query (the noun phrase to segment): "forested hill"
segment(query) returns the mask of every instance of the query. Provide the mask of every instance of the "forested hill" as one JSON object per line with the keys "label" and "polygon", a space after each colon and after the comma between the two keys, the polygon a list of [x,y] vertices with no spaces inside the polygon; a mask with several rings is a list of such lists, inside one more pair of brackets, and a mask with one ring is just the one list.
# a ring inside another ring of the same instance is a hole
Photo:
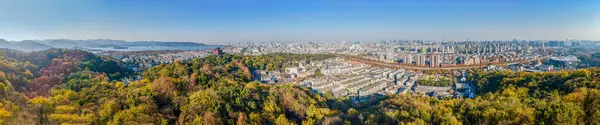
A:
{"label": "forested hill", "polygon": [[439,100],[434,98],[398,95],[389,97],[376,106],[370,106],[363,110],[347,110],[346,114],[350,120],[363,118],[367,124],[375,123],[382,124],[414,123],[419,124],[530,124],[600,124],[600,118],[600,72],[600,68],[592,68],[573,71],[564,71],[539,73],[500,71],[496,72],[473,71],[468,78],[475,84],[477,93],[482,96],[472,99],[463,99]]}
{"label": "forested hill", "polygon": [[41,96],[48,96],[50,89],[69,80],[69,76],[74,73],[86,72],[87,73],[96,73],[106,75],[108,75],[108,78],[117,79],[132,73],[132,72],[116,61],[108,59],[104,59],[88,52],[76,50],[54,49],[36,52],[23,52],[7,49],[0,49],[0,83],[13,89],[23,93],[30,97]]}
{"label": "forested hill", "polygon": [[72,73],[66,82],[52,88],[49,96],[44,96],[16,98],[23,92],[3,89],[1,94],[14,96],[3,96],[0,111],[0,123],[5,124],[128,124],[241,124],[414,124],[596,124],[600,123],[600,91],[597,86],[600,69],[590,69],[545,73],[475,72],[469,79],[477,84],[480,96],[474,99],[464,99],[440,100],[434,98],[406,95],[391,95],[384,99],[374,103],[354,104],[346,98],[335,98],[329,93],[315,93],[308,88],[292,84],[263,84],[251,81],[249,72],[253,70],[280,70],[291,65],[297,61],[319,61],[333,56],[328,55],[271,54],[258,56],[243,56],[226,54],[221,56],[212,56],[193,60],[187,63],[176,62],[157,66],[143,73],[145,79],[127,84],[108,80],[108,76],[97,73],[87,72]]}

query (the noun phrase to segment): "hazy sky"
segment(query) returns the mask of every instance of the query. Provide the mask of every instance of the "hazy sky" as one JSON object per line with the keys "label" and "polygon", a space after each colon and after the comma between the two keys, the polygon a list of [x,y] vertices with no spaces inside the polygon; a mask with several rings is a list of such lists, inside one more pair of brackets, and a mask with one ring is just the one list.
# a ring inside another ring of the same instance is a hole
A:
{"label": "hazy sky", "polygon": [[600,0],[238,0],[213,0],[209,1],[197,0],[53,0],[0,0],[0,37],[9,40],[66,38],[73,39],[90,39],[103,38],[129,40],[154,40],[191,41],[211,43],[249,41],[289,40],[298,41],[320,41],[406,39],[444,40],[463,40],[468,38],[475,40],[546,39],[563,39],[567,38],[600,40]]}

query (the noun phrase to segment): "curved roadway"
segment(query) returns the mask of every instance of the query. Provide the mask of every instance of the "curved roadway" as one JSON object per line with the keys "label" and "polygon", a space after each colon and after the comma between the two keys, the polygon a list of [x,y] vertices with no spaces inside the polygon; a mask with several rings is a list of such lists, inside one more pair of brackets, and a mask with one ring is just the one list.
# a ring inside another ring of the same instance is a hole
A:
{"label": "curved roadway", "polygon": [[[489,65],[476,65],[470,66],[450,67],[441,67],[437,68],[433,67],[426,67],[414,66],[404,65],[396,63],[391,63],[379,61],[368,59],[362,57],[349,55],[337,54],[336,53],[337,56],[352,60],[359,61],[368,64],[393,68],[399,68],[417,70],[452,70],[465,69],[469,69],[486,67]],[[538,59],[524,60],[511,62],[490,64],[493,65],[506,65],[516,63],[530,62],[547,58],[548,57],[543,57]]]}

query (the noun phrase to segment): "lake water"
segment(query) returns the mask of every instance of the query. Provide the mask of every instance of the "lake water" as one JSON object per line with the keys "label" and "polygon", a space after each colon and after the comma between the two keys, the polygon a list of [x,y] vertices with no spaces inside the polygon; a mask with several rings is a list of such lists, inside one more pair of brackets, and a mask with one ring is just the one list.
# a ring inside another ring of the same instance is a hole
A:
{"label": "lake water", "polygon": [[106,51],[135,51],[154,50],[202,50],[211,49],[219,47],[223,47],[224,46],[214,45],[207,45],[205,46],[189,46],[177,47],[159,46],[137,46],[129,47],[126,49],[116,49],[112,47],[100,48],[89,48],[87,49]]}

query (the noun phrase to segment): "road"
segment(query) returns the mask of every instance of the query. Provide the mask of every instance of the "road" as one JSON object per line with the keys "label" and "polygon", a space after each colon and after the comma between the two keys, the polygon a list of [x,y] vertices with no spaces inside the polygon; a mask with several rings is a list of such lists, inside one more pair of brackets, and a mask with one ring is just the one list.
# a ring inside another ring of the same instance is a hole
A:
{"label": "road", "polygon": [[[475,65],[471,66],[453,67],[427,67],[415,66],[407,65],[396,63],[391,63],[374,60],[368,59],[362,57],[349,55],[337,54],[338,57],[342,57],[350,60],[357,61],[367,64],[378,66],[381,66],[391,68],[399,68],[411,70],[420,70],[418,71],[427,70],[451,70],[470,69],[487,67],[489,65]],[[498,65],[496,66],[507,65],[517,63],[530,62],[547,58],[548,57],[544,57],[537,59],[525,60],[510,62],[502,63],[490,64],[493,65]]]}

